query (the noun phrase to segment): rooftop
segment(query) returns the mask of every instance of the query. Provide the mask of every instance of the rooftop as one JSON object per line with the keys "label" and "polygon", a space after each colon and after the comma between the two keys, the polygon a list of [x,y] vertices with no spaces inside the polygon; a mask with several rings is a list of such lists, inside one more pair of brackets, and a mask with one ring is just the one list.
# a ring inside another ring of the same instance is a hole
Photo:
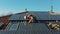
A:
{"label": "rooftop", "polygon": [[[5,29],[0,30],[0,32],[1,34],[5,34],[6,33],[6,34],[60,34],[60,30],[54,30],[49,28],[47,25],[49,24],[46,24],[47,23],[47,21],[50,21],[51,20],[51,21],[55,21],[58,20],[60,25],[60,15],[53,15],[49,13],[54,13],[54,12],[48,12],[48,11],[45,12],[44,11],[35,11],[35,12],[34,11],[29,11],[29,12],[16,13],[16,14],[13,14],[9,16],[0,17],[0,22],[2,22],[7,25],[6,26]],[[29,25],[28,22],[24,19],[24,16],[29,15],[29,14],[34,14],[36,17],[38,21],[37,23],[30,23]],[[6,23],[7,23],[7,24]],[[49,29],[50,29],[50,30]]]}

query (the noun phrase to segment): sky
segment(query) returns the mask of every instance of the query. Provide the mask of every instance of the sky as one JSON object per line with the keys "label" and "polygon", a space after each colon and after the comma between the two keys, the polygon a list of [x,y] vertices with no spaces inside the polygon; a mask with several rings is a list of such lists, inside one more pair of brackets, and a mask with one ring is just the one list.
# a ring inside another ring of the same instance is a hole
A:
{"label": "sky", "polygon": [[[12,13],[16,13],[21,12],[25,10],[26,7],[28,11],[50,11],[51,7],[51,0],[0,0],[0,16],[3,15]],[[53,0],[53,11],[55,12],[59,12],[60,10],[60,0]]]}

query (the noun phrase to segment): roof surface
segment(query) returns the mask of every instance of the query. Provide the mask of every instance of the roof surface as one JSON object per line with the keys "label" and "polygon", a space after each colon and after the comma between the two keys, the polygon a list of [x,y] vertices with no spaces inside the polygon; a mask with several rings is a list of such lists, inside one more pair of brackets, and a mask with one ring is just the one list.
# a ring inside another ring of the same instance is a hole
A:
{"label": "roof surface", "polygon": [[[24,24],[24,23],[19,23],[19,25],[18,24],[14,23],[15,25],[14,27],[12,26],[9,28],[9,30],[6,30],[6,31],[1,31],[1,33],[3,33],[3,34],[6,33],[6,34],[60,34],[60,30],[49,30],[44,23],[31,23],[31,24],[27,24],[27,23]],[[12,27],[13,28],[13,30],[11,29],[10,28]],[[19,26],[17,27],[17,25]],[[16,28],[18,29],[16,30]],[[13,23],[12,23],[13,26]],[[16,27],[15,26],[16,26]]]}

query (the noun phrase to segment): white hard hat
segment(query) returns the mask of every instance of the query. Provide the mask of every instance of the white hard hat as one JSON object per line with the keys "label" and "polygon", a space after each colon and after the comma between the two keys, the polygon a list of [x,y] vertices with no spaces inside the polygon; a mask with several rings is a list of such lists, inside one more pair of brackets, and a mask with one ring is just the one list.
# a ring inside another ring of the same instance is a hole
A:
{"label": "white hard hat", "polygon": [[24,19],[26,19],[26,16],[24,16]]}

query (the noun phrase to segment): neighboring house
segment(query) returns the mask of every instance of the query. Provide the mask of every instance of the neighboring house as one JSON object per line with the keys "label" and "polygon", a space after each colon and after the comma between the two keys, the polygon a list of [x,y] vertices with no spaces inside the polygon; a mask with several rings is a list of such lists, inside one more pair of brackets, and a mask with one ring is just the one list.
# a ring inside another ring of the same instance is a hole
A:
{"label": "neighboring house", "polygon": [[0,17],[0,22],[4,23],[5,26],[2,28],[5,29],[7,25],[8,25],[10,21],[8,20],[11,15],[8,15]]}

